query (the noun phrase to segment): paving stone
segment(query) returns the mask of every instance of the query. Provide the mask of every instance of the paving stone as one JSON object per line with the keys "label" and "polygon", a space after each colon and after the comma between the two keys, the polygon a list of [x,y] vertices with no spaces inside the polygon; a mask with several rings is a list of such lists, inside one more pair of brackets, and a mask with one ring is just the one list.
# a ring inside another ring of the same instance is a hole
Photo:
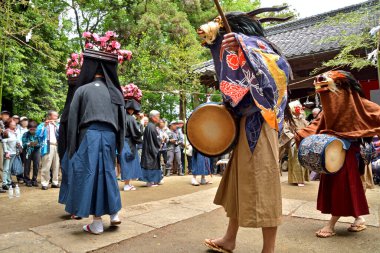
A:
{"label": "paving stone", "polygon": [[[316,208],[316,202],[307,202],[303,204],[292,214],[292,216],[310,219],[323,220],[329,220],[331,216],[328,214],[323,214],[319,211]],[[370,207],[370,215],[367,215],[363,216],[366,220],[366,224],[372,226],[379,227],[379,207],[380,206],[374,205]],[[354,217],[343,217],[338,221],[341,222],[347,223],[351,223],[354,221]]]}
{"label": "paving stone", "polygon": [[153,211],[163,209],[168,207],[169,206],[169,202],[167,201],[152,201],[154,202],[149,202],[132,206],[125,208],[126,213],[127,217],[131,217],[134,216],[139,215]]}
{"label": "paving stone", "polygon": [[180,221],[199,215],[204,213],[203,211],[191,209],[179,206],[170,207],[151,212],[136,216],[130,217],[129,220],[156,228],[160,228]]}
{"label": "paving stone", "polygon": [[[177,201],[177,204],[184,207],[196,210],[200,210],[206,212],[210,212],[218,208],[220,208],[220,206],[216,205],[213,203],[216,192],[216,188],[213,188],[213,189],[202,191],[197,192],[193,194],[185,195],[173,201]],[[171,202],[174,203],[176,202]]]}
{"label": "paving stone", "polygon": [[215,198],[216,188],[206,190],[197,192],[180,196],[158,201],[154,201],[129,207],[126,208],[127,217],[131,217],[167,208],[170,208],[174,206],[180,206],[196,210],[200,210],[206,212],[210,212],[220,207],[213,204],[214,196]]}
{"label": "paving stone", "polygon": [[[46,238],[50,242],[60,247],[68,252],[81,253],[101,248],[143,234],[154,229],[151,227],[139,224],[126,220],[122,220],[122,224],[118,227],[109,227],[109,218],[103,220],[106,229],[102,235],[91,235],[83,232],[82,227],[91,222],[91,219],[84,219],[79,221],[71,220],[50,224],[49,225],[32,228],[31,230]],[[51,250],[45,252],[56,252]],[[34,251],[37,252],[42,252],[44,251]]]}
{"label": "paving stone", "polygon": [[0,234],[0,252],[11,252],[24,253],[47,252],[64,253],[65,251],[51,243],[42,236],[38,235],[31,231],[23,231],[21,232],[15,232]]}
{"label": "paving stone", "polygon": [[282,199],[282,214],[285,215],[289,215],[296,211],[299,207],[307,202],[307,201],[292,199]]}
{"label": "paving stone", "polygon": [[289,181],[288,180],[287,172],[283,172],[281,173],[284,175],[280,176],[280,181],[281,183]]}

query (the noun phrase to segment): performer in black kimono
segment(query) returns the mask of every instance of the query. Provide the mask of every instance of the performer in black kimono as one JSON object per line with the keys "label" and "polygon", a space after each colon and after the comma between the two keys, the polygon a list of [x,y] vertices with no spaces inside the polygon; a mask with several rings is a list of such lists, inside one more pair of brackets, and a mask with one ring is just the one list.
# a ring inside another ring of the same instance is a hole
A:
{"label": "performer in black kimono", "polygon": [[92,223],[83,227],[84,231],[95,234],[103,233],[103,225],[101,216],[107,214],[111,216],[111,225],[117,225],[121,223],[117,213],[121,208],[120,194],[116,178],[115,170],[116,150],[122,150],[124,141],[125,112],[124,101],[117,74],[117,55],[87,49],[84,54],[84,61],[74,96],[70,106],[67,133],[67,153],[69,161],[69,166],[72,171],[67,197],[65,211],[80,217],[94,216]]}
{"label": "performer in black kimono", "polygon": [[[76,87],[77,82],[78,78],[69,78],[68,83],[69,85],[65,105],[61,117],[60,122],[58,144],[58,154],[60,159],[61,169],[62,178],[61,183],[58,202],[61,204],[65,204],[67,199],[68,190],[70,183],[69,179],[70,179],[73,171],[69,169],[68,164],[68,157],[66,153],[67,143],[67,136],[68,118],[71,101],[72,101]],[[70,218],[77,219],[81,219],[73,214]]]}
{"label": "performer in black kimono", "polygon": [[[68,78],[68,89],[67,93],[66,100],[60,120],[59,134],[58,143],[58,153],[60,161],[61,167],[61,172],[62,176],[58,202],[62,204],[66,203],[69,185],[70,185],[69,178],[71,178],[72,171],[68,166],[68,156],[66,155],[67,143],[67,136],[68,118],[70,106],[75,92],[81,65],[81,58],[77,53],[72,53],[68,61],[66,68],[66,74]],[[72,219],[82,219],[74,215],[70,215]]]}
{"label": "performer in black kimono", "polygon": [[142,171],[143,175],[142,180],[146,182],[148,187],[153,187],[158,185],[162,179],[162,173],[160,167],[160,160],[159,153],[162,141],[160,140],[158,132],[156,126],[159,122],[160,118],[160,113],[154,110],[149,113],[149,122],[147,126],[144,131],[142,152],[141,163]]}
{"label": "performer in black kimono", "polygon": [[142,143],[142,132],[140,131],[140,127],[137,122],[133,115],[141,110],[141,106],[140,102],[141,96],[135,96],[142,93],[135,84],[130,84],[122,88],[123,89],[125,100],[126,115],[125,134],[125,138],[124,147],[119,157],[120,164],[121,170],[121,178],[125,184],[123,190],[126,191],[132,191],[137,189],[129,182],[133,179],[137,179],[142,177],[142,173],[140,164],[140,160],[137,149],[137,144]]}

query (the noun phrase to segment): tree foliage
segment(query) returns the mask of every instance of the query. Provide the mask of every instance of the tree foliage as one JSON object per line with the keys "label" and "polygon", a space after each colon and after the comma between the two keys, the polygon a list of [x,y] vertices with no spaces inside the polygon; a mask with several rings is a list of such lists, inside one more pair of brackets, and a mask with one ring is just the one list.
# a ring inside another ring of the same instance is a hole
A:
{"label": "tree foliage", "polygon": [[377,66],[367,58],[367,54],[376,48],[377,38],[369,34],[369,30],[377,24],[380,16],[380,2],[375,5],[373,6],[365,6],[356,11],[352,12],[348,15],[344,13],[331,17],[319,24],[319,26],[327,26],[331,24],[338,27],[343,27],[342,32],[337,34],[334,36],[330,36],[322,40],[320,43],[329,43],[333,42],[338,43],[341,48],[338,54],[332,59],[323,63],[323,67],[340,67],[344,66],[359,70],[369,66]]}
{"label": "tree foliage", "polygon": [[[64,74],[64,64],[69,51],[67,46],[68,42],[64,25],[59,23],[59,15],[64,9],[64,4],[60,1],[50,1],[36,0],[26,8],[20,4],[20,1],[10,0],[0,2],[1,43],[5,43],[5,52],[1,49],[0,54],[1,58],[5,55],[5,73],[3,87],[3,101],[8,101],[7,105],[12,108],[5,107],[4,109],[13,109],[13,113],[15,113],[28,116],[38,120],[42,119],[48,109],[53,109],[58,110],[63,107],[66,90],[66,83]],[[32,37],[30,41],[26,42],[25,37],[32,29]],[[5,20],[9,11],[9,21]],[[1,61],[0,63],[0,69],[4,68]]]}
{"label": "tree foliage", "polygon": [[[4,53],[1,47],[4,41],[6,45],[5,78],[3,95],[6,107],[15,113],[29,116],[40,120],[48,109],[62,110],[67,87],[64,69],[66,59],[71,52],[83,50],[84,40],[80,37],[85,30],[101,34],[109,30],[117,31],[122,47],[133,51],[133,60],[119,67],[119,77],[123,85],[133,82],[141,88],[144,94],[142,106],[145,112],[154,109],[159,109],[165,118],[172,119],[179,116],[185,103],[187,113],[201,101],[206,101],[206,96],[197,94],[191,97],[191,92],[205,92],[205,88],[199,83],[199,77],[192,72],[192,66],[210,58],[209,51],[201,47],[195,30],[202,24],[215,18],[218,14],[212,0],[52,0],[35,0],[30,5],[20,5],[20,3],[31,3],[31,1],[19,0],[6,0],[0,2],[0,60]],[[224,11],[251,11],[259,6],[260,0],[221,0]],[[25,37],[32,29],[32,37],[29,42],[25,42]],[[10,22],[5,21],[7,10],[10,14]],[[212,100],[220,100],[220,94],[211,97]],[[188,95],[180,97],[185,91]],[[206,93],[214,93],[209,89]],[[12,7],[7,9],[7,3]]]}
{"label": "tree foliage", "polygon": [[[104,29],[114,30],[121,34],[128,34],[127,38],[122,36],[122,40],[133,53],[133,60],[124,66],[120,66],[120,78],[123,83],[133,82],[142,89],[148,91],[193,91],[199,89],[200,85],[198,76],[191,71],[192,66],[207,59],[203,56],[206,50],[201,47],[194,28],[189,21],[185,12],[181,11],[177,4],[172,1],[166,0],[155,0],[157,1],[142,2],[134,7],[141,14],[137,19],[134,13],[123,9],[113,15],[108,17],[104,25]],[[177,96],[172,93],[170,95],[152,94],[152,92],[145,92],[148,99],[143,99],[143,107],[146,111],[159,108],[164,117],[170,118],[174,112],[179,113],[178,109],[175,111],[171,109],[172,104],[176,101],[178,106],[178,98],[174,99],[167,99],[171,96]],[[124,25],[124,23],[114,22],[115,18],[118,20],[129,20],[133,22],[133,25]]]}

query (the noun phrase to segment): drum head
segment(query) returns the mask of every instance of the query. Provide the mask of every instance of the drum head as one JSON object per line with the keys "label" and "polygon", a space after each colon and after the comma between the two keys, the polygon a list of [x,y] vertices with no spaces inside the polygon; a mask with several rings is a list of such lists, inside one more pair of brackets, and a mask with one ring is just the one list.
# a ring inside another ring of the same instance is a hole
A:
{"label": "drum head", "polygon": [[227,152],[231,148],[235,141],[237,134],[237,129],[235,121],[232,115],[223,105],[215,104],[205,104],[197,108],[191,115],[187,124],[187,133],[189,141],[195,149],[207,156],[219,156]]}
{"label": "drum head", "polygon": [[339,140],[335,140],[328,144],[328,145],[325,150],[325,166],[326,170],[330,173],[335,173],[340,170],[343,166],[345,160],[346,152],[343,148],[343,143]]}

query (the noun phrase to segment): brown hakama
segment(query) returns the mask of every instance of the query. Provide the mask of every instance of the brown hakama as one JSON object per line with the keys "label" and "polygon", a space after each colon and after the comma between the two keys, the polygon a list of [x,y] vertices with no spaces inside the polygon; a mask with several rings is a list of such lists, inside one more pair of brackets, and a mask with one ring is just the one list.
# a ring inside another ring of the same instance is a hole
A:
{"label": "brown hakama", "polygon": [[302,184],[305,182],[309,182],[310,180],[309,172],[307,168],[302,167],[299,161],[298,156],[298,149],[295,144],[292,143],[292,145],[288,152],[288,183],[291,184]]}
{"label": "brown hakama", "polygon": [[234,150],[215,197],[214,203],[218,205],[222,205],[226,211],[228,217],[238,219],[239,226],[256,228],[261,227],[275,227],[281,224],[282,209],[279,167],[279,147],[278,132],[270,127],[266,122],[263,123],[259,139],[253,153],[250,150],[247,139],[245,129],[245,116],[240,121],[240,133],[238,142]]}

